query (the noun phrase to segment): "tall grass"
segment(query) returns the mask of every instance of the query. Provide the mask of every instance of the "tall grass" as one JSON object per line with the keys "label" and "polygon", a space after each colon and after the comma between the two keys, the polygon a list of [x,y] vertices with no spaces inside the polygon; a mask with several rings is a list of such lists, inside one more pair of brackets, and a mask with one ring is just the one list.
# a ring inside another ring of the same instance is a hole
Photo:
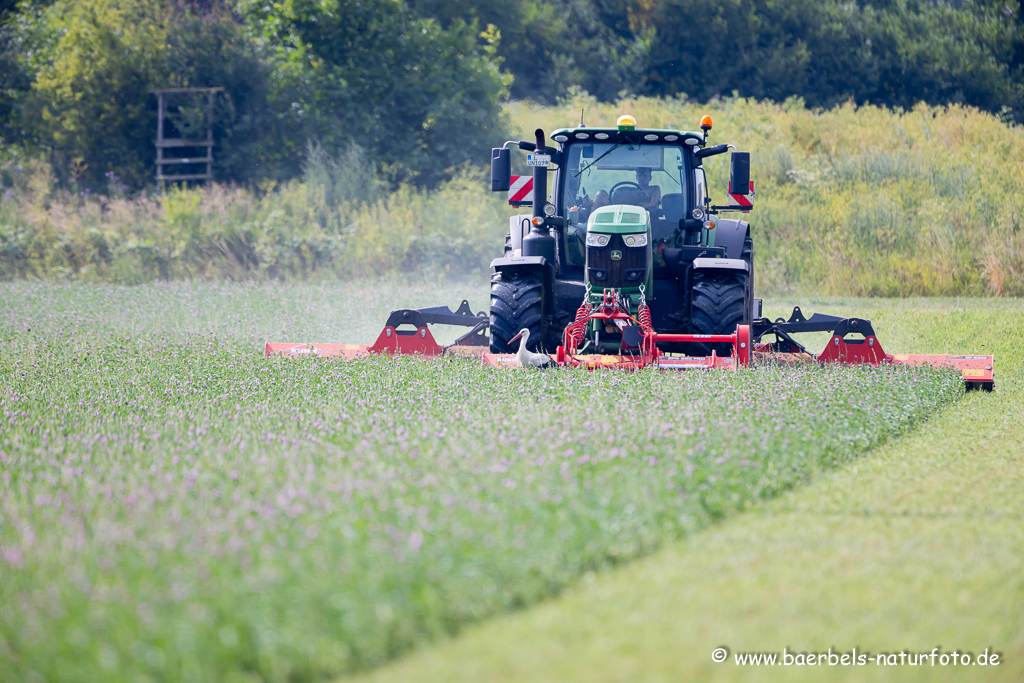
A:
{"label": "tall grass", "polygon": [[388,195],[375,175],[361,171],[365,163],[357,149],[333,160],[311,146],[304,178],[278,187],[267,185],[257,191],[225,185],[188,189],[170,187],[164,194],[132,197],[84,195],[55,189],[48,168],[35,162],[7,175],[8,185],[0,190],[0,279],[50,278],[129,283],[183,279],[226,279],[233,280],[361,277],[408,272],[421,274],[482,275],[495,253],[500,253],[507,224],[501,199],[482,192],[483,178],[479,169],[464,168],[440,188],[428,192],[404,185]]}
{"label": "tall grass", "polygon": [[[510,105],[512,118],[525,132],[539,126],[548,130],[577,122],[583,108],[589,125],[612,124],[622,111],[636,115],[641,126],[696,129],[702,114],[713,115],[712,142],[730,142],[752,153],[752,175],[757,193],[754,212],[748,216],[754,233],[758,288],[763,291],[895,296],[983,294],[1024,295],[1024,129],[1007,125],[994,116],[970,108],[918,106],[909,112],[848,105],[827,111],[808,111],[798,99],[780,105],[734,98],[703,105],[674,100],[642,98],[607,105],[581,95],[557,107],[541,108],[525,103]],[[723,205],[728,172],[726,157],[706,161],[714,202]]]}
{"label": "tall grass", "polygon": [[[798,101],[776,104],[734,98],[701,105],[678,100],[642,98],[604,105],[582,94],[553,108],[515,102],[506,106],[514,124],[526,135],[539,126],[548,130],[577,123],[582,108],[589,124],[612,124],[621,111],[635,114],[641,126],[695,128],[702,113],[714,115],[713,142],[732,142],[752,153],[757,208],[749,217],[755,237],[758,289],[762,292],[879,295],[1024,295],[1024,132],[991,115],[963,107],[919,107],[907,112],[849,105],[826,111],[810,111]],[[128,282],[183,278],[276,279],[386,275],[409,271],[480,276],[501,247],[510,211],[499,196],[488,193],[483,170],[466,168],[433,192],[404,186],[387,193],[355,149],[334,160],[311,147],[304,179],[255,191],[234,187],[171,191],[161,196],[119,197],[114,184],[108,197],[83,196],[55,190],[48,169],[37,162],[0,164],[0,278],[58,278]],[[707,161],[715,203],[723,203],[729,165],[724,157]]]}

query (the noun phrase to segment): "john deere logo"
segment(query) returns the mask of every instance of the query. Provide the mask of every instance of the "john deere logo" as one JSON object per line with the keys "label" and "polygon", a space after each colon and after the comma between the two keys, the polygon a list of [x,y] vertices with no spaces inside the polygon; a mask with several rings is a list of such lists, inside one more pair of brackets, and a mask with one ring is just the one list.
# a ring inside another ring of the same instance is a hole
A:
{"label": "john deere logo", "polygon": [[622,258],[622,252],[618,250],[613,250],[610,255],[611,259],[614,260],[621,260]]}

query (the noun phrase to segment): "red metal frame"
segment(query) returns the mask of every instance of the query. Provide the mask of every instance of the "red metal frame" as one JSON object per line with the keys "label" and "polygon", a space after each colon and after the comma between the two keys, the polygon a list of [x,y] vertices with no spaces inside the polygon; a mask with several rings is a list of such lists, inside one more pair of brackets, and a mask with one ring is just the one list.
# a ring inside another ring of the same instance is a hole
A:
{"label": "red metal frame", "polygon": [[[630,315],[614,290],[605,290],[601,304],[595,309],[581,308],[575,321],[564,330],[563,345],[558,347],[554,361],[561,366],[582,367],[591,370],[607,368],[616,369],[638,369],[652,365],[668,369],[725,368],[747,367],[750,363],[751,355],[750,327],[745,325],[737,326],[737,331],[729,335],[675,334],[658,333],[651,328],[649,311],[642,305],[636,317]],[[641,344],[635,353],[620,351],[619,355],[593,354],[580,356],[577,351],[579,343],[584,336],[583,331],[594,320],[606,322],[621,320],[640,327],[643,332]],[[658,348],[658,344],[671,342],[728,343],[734,348],[731,357],[720,357],[713,351],[710,357],[667,356]],[[494,358],[497,354],[485,354],[485,362],[494,365],[507,364]]]}
{"label": "red metal frame", "polygon": [[836,333],[826,347],[816,358],[822,362],[835,362],[847,364],[863,364],[878,365],[882,363],[891,361],[891,356],[885,353],[877,339],[874,335],[869,335],[859,339],[846,338]]}
{"label": "red metal frame", "polygon": [[428,327],[421,327],[411,331],[405,331],[390,327],[385,327],[374,344],[367,349],[371,353],[381,353],[411,355],[436,356],[443,353],[443,348],[437,344]]}
{"label": "red metal frame", "polygon": [[[558,347],[554,359],[560,367],[584,367],[589,370],[608,369],[633,370],[651,366],[667,370],[710,369],[735,369],[749,366],[754,358],[767,356],[784,361],[814,361],[830,363],[881,365],[885,363],[952,368],[960,371],[968,387],[991,390],[994,385],[994,355],[887,354],[866,322],[849,319],[851,326],[838,327],[824,350],[819,354],[773,353],[769,344],[751,344],[751,326],[739,325],[732,335],[674,334],[658,333],[651,327],[649,311],[642,305],[634,317],[628,311],[628,305],[614,290],[606,290],[599,306],[592,308],[586,304],[580,308],[575,321],[564,330],[562,346]],[[438,345],[427,326],[404,331],[388,324],[382,331],[374,344],[296,344],[266,342],[265,355],[336,357],[350,359],[375,354],[415,355],[426,358],[441,355],[448,350],[481,355],[484,363],[494,367],[519,366],[515,355],[484,353],[484,347],[455,347],[448,349]],[[620,350],[620,354],[578,354],[578,347],[591,320],[614,324],[617,320],[642,329],[640,346],[634,350]],[[730,344],[732,355],[691,356],[667,355],[658,348],[659,343],[695,343]],[[858,338],[848,333],[857,322],[870,333]]]}

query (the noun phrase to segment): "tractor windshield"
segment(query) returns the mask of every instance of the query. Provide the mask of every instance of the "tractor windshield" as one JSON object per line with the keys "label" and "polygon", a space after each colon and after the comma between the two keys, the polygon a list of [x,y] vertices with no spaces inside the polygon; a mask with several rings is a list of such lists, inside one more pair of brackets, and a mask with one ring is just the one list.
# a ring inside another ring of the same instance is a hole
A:
{"label": "tractor windshield", "polygon": [[567,233],[566,257],[570,265],[583,265],[585,236],[587,220],[594,209],[611,204],[626,204],[639,206],[648,210],[651,216],[653,240],[669,241],[685,211],[686,173],[682,148],[677,146],[630,143],[592,143],[570,145],[564,166],[558,173],[564,174],[562,198],[569,222]]}

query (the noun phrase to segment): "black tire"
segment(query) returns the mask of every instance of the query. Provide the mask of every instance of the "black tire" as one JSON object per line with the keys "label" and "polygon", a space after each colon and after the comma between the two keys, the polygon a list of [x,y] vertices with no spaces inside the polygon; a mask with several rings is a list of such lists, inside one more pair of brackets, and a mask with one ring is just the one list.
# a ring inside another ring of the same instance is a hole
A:
{"label": "black tire", "polygon": [[542,347],[544,332],[543,318],[544,304],[543,277],[529,273],[504,272],[493,274],[491,284],[490,317],[490,349],[492,353],[515,353],[518,349],[518,342],[512,346],[508,342],[523,329],[529,329],[530,333],[528,348],[535,351]]}
{"label": "black tire", "polygon": [[[704,274],[696,273],[693,291],[692,306],[692,319],[696,334],[733,334],[738,324],[748,324],[752,305],[748,299],[749,288],[747,278],[741,275]],[[696,344],[695,352],[702,355],[709,355],[714,349],[719,356],[732,354],[732,347],[729,343],[715,344],[703,344]]]}

